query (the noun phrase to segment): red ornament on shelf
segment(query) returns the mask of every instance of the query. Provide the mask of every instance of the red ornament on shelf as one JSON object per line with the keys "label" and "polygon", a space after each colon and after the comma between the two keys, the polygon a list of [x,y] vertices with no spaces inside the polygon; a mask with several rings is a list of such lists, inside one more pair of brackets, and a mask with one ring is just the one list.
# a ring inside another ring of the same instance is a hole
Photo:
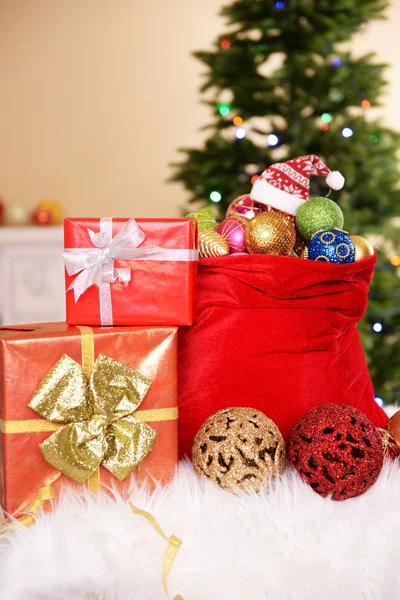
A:
{"label": "red ornament on shelf", "polygon": [[316,492],[325,497],[331,494],[334,500],[343,500],[363,494],[376,482],[383,464],[383,449],[381,437],[377,429],[363,413],[347,405],[329,403],[314,408],[298,421],[291,434],[288,447],[288,460],[301,476]]}
{"label": "red ornament on shelf", "polygon": [[60,204],[55,200],[41,200],[36,206],[31,216],[31,222],[36,225],[60,225],[63,221],[63,210]]}
{"label": "red ornament on shelf", "polygon": [[41,209],[37,210],[37,209],[33,211],[31,219],[33,224],[42,226],[43,225],[53,225],[53,221],[51,213],[49,211]]}
{"label": "red ornament on shelf", "polygon": [[3,200],[0,196],[0,226],[4,225],[4,213],[5,205]]}

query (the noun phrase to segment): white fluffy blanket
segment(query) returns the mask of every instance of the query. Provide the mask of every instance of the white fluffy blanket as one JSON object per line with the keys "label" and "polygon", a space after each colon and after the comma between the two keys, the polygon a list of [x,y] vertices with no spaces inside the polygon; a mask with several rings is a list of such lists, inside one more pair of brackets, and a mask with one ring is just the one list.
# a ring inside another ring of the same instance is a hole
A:
{"label": "white fluffy blanket", "polygon": [[[258,495],[236,497],[196,477],[189,463],[181,463],[173,484],[149,497],[144,491],[136,490],[132,496],[133,504],[152,512],[168,535],[174,533],[183,540],[170,576],[171,597],[180,593],[185,600],[384,600],[400,598],[400,572],[398,560],[400,546],[400,463],[387,461],[377,483],[362,497],[341,502],[321,498],[288,469],[272,488]],[[161,583],[162,562],[167,544],[142,517],[132,514],[130,507],[117,497],[115,501],[102,493],[94,499],[88,496],[78,498],[67,492],[62,496],[57,512],[40,516],[36,526],[21,529],[0,538],[0,599],[5,600],[164,600],[165,596]]]}

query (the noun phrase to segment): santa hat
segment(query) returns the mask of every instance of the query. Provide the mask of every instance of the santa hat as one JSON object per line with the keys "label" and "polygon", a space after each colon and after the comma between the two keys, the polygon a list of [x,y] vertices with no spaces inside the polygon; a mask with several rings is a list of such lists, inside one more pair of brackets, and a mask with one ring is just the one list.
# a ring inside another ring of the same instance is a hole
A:
{"label": "santa hat", "polygon": [[276,163],[264,171],[254,184],[250,196],[252,200],[295,216],[299,208],[309,197],[310,175],[326,176],[326,182],[331,189],[338,190],[342,189],[345,180],[339,171],[332,171],[315,155],[309,155],[290,160],[284,163]]}

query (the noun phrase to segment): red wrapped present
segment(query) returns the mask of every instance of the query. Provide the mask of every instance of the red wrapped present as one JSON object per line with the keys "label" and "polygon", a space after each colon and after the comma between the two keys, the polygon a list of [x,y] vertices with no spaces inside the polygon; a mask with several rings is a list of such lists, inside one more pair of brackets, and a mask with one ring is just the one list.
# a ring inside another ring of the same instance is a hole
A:
{"label": "red wrapped present", "polygon": [[1,395],[0,400],[0,499],[4,511],[18,518],[24,511],[33,512],[43,505],[47,509],[50,504],[46,500],[56,497],[61,485],[86,486],[92,490],[115,487],[125,495],[132,486],[131,472],[139,483],[168,482],[174,474],[177,460],[177,329],[170,327],[130,327],[108,328],[70,327],[62,323],[0,328]]}
{"label": "red wrapped present", "polygon": [[196,224],[189,219],[139,219],[105,218],[89,219],[67,218],[64,223],[65,247],[63,257],[66,268],[66,319],[70,325],[188,325],[192,323],[194,282],[198,253]]}

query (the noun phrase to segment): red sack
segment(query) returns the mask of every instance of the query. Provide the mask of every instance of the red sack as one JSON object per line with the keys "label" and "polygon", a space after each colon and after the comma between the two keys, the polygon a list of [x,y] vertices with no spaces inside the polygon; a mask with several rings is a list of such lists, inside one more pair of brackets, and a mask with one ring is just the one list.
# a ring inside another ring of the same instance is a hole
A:
{"label": "red sack", "polygon": [[194,436],[208,416],[223,408],[236,406],[257,408],[274,420],[286,440],[297,420],[313,407],[328,402],[348,404],[360,410],[377,426],[385,426],[388,417],[375,402],[373,389],[356,325],[363,316],[367,306],[368,292],[376,260],[375,256],[354,263],[337,265],[286,257],[266,255],[233,255],[226,257],[201,260],[199,265],[197,306],[193,326],[180,328],[179,352],[179,455],[190,454]]}

